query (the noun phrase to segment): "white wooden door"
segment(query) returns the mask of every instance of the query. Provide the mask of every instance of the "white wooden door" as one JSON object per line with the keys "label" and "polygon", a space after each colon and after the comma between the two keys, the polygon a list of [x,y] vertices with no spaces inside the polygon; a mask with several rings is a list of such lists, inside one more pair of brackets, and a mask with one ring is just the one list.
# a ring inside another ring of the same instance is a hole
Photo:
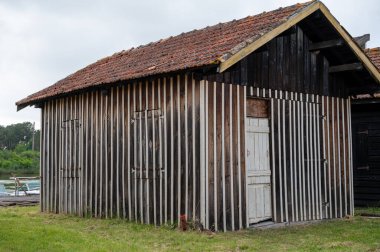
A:
{"label": "white wooden door", "polygon": [[247,166],[247,193],[248,198],[247,203],[249,222],[251,224],[270,219],[272,218],[271,178],[270,159],[269,147],[269,132],[270,134],[269,121],[267,118],[257,118],[247,117],[246,132],[246,142],[247,150],[246,148]]}

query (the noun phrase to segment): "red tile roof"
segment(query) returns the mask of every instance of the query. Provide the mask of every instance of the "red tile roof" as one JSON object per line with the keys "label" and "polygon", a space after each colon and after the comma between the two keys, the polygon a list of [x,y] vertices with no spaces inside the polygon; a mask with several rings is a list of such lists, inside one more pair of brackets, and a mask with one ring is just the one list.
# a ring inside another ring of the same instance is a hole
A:
{"label": "red tile roof", "polygon": [[123,80],[129,80],[159,74],[211,65],[218,64],[221,57],[227,57],[234,52],[234,48],[238,48],[243,43],[251,43],[270,31],[282,24],[286,22],[289,18],[314,2],[315,1],[294,5],[253,16],[249,16],[242,19],[223,23],[160,40],[146,45],[120,52],[100,60],[74,73],[52,85],[17,102],[16,105],[22,107],[39,102],[48,98],[61,95],[91,87]]}
{"label": "red tile roof", "polygon": [[380,72],[380,47],[376,47],[378,48],[365,49],[365,52],[370,59]]}

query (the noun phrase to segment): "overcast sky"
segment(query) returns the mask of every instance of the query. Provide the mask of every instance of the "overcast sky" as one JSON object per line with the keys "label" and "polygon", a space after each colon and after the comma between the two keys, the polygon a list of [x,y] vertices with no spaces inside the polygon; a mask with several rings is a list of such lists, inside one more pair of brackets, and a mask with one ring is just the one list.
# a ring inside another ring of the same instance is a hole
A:
{"label": "overcast sky", "polygon": [[[158,1],[150,0],[66,0],[62,1],[44,0],[0,0],[0,126],[25,121],[34,121],[39,128],[40,109],[28,108],[16,113],[15,102],[34,92],[50,85],[85,66],[99,59],[125,49],[158,40],[169,36],[215,24],[256,14],[296,3],[298,0],[251,0],[247,1],[239,0],[162,0]],[[376,0],[325,0],[324,2],[333,14],[348,31],[354,36],[370,33],[371,37],[370,47],[380,46],[380,30],[378,26],[380,22],[380,2]]]}

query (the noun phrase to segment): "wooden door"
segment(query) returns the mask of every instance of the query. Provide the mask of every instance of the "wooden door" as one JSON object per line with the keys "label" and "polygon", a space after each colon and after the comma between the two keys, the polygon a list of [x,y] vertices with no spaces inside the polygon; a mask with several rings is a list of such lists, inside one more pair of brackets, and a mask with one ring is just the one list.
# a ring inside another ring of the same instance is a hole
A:
{"label": "wooden door", "polygon": [[269,118],[262,118],[246,117],[246,142],[247,150],[246,148],[247,166],[247,207],[249,222],[251,224],[270,219],[272,218],[271,180],[270,157],[269,149],[270,149],[269,137],[270,131],[269,122]]}
{"label": "wooden door", "polygon": [[162,141],[165,141],[162,137],[164,128],[163,125],[163,116],[160,109],[154,109],[152,110],[136,111],[133,121],[135,134],[133,143],[135,156],[134,167],[131,176],[135,176],[135,193],[139,199],[139,210],[137,210],[140,219],[147,223],[152,223],[154,219],[159,218],[158,204],[159,193],[162,185],[162,178],[164,178]]}
{"label": "wooden door", "polygon": [[62,122],[62,126],[63,142],[62,146],[63,148],[63,165],[61,169],[62,177],[62,186],[59,198],[61,199],[62,209],[65,213],[75,214],[79,214],[80,182],[80,166],[81,162],[80,158],[79,137],[79,133],[81,125],[78,118],[73,119],[69,119]]}

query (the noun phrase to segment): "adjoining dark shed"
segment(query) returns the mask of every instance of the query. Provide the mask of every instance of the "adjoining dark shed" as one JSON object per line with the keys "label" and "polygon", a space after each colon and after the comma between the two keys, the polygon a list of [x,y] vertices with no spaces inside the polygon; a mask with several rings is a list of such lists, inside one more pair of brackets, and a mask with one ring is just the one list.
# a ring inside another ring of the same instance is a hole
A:
{"label": "adjoining dark shed", "polygon": [[362,94],[379,87],[380,74],[359,45],[338,22],[320,1],[295,5],[186,33],[112,55],[84,68],[51,86],[16,103],[19,109],[32,104],[41,108],[42,129],[41,164],[42,188],[41,211],[105,217],[121,217],[145,223],[159,224],[179,221],[181,215],[212,230],[235,230],[245,228],[262,221],[292,222],[344,217],[353,214],[352,149],[351,140],[351,95]]}
{"label": "adjoining dark shed", "polygon": [[[352,123],[353,145],[353,164],[354,186],[354,197],[356,206],[380,206],[380,92],[376,90],[369,90],[368,94],[356,96],[352,103]],[[364,50],[380,72],[380,48],[373,48],[371,49]]]}

